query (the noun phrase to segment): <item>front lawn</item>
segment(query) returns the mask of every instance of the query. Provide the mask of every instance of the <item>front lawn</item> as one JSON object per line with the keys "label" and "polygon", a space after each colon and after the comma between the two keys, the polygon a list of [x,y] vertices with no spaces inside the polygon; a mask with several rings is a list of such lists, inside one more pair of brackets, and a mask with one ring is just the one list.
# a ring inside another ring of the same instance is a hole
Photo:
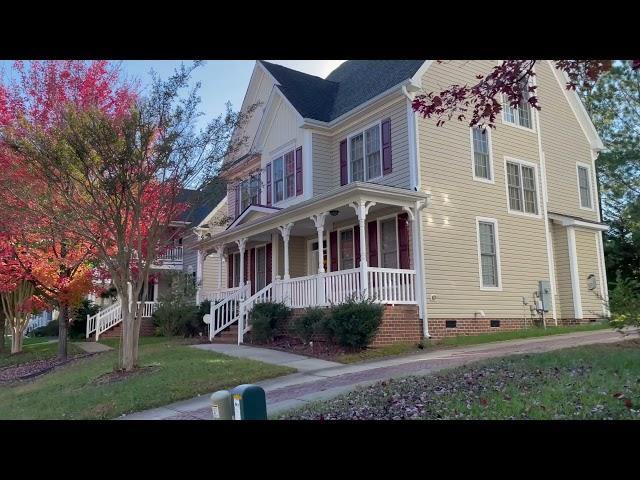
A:
{"label": "front lawn", "polygon": [[105,376],[112,372],[118,357],[117,340],[104,341],[116,348],[112,351],[80,359],[34,380],[5,385],[0,388],[0,419],[110,419],[124,414],[156,407],[198,395],[295,372],[290,368],[270,365],[250,360],[234,358],[212,352],[191,348],[186,341],[179,339],[153,338],[141,338],[140,349],[140,363],[143,368],[142,373],[112,382],[105,382]]}
{"label": "front lawn", "polygon": [[[44,360],[56,358],[58,347],[57,338],[52,339],[44,337],[35,337],[33,338],[25,338],[23,344],[23,352],[11,356],[10,351],[11,347],[10,343],[10,339],[5,343],[6,347],[5,351],[0,354],[0,369],[8,367],[21,365],[39,360]],[[82,350],[73,345],[69,341],[68,346],[68,356],[70,357],[82,353]]]}
{"label": "front lawn", "polygon": [[325,402],[321,402],[278,416],[287,419],[640,419],[640,339],[611,344],[593,345],[539,354],[514,356],[469,365],[422,377],[410,377],[377,383]]}

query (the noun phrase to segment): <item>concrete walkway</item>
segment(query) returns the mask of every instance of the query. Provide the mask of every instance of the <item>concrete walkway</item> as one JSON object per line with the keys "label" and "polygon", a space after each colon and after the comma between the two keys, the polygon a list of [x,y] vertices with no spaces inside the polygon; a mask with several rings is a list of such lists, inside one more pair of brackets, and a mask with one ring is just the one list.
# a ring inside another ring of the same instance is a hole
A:
{"label": "concrete walkway", "polygon": [[73,346],[74,345],[78,347],[84,351],[88,353],[100,353],[108,351],[113,350],[113,348],[103,344],[96,342],[73,342]]}
{"label": "concrete walkway", "polygon": [[[630,332],[626,336],[610,330],[590,331],[518,340],[505,341],[479,345],[436,350],[422,353],[376,361],[347,365],[328,363],[334,365],[314,370],[309,370],[257,383],[264,388],[267,395],[267,409],[270,416],[314,401],[332,398],[360,386],[364,386],[383,380],[411,375],[423,375],[489,358],[501,357],[515,354],[538,353],[577,346],[601,343],[612,343],[631,338],[638,338],[638,331]],[[207,420],[212,418],[209,395],[202,396],[158,408],[124,416],[119,419],[144,420]],[[242,356],[263,361],[272,356],[285,364],[312,365],[304,360],[294,360],[276,355],[281,353],[270,350],[246,346],[202,345],[208,349],[231,355]],[[226,352],[217,349],[221,347],[230,348]],[[283,354],[299,357],[299,355]]]}

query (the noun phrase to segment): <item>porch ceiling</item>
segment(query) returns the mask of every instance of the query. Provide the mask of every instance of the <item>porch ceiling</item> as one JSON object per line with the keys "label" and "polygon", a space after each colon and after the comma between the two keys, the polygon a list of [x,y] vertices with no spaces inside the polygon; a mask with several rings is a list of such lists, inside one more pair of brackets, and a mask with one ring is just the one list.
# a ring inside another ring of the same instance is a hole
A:
{"label": "porch ceiling", "polygon": [[325,220],[325,227],[331,222],[339,222],[355,216],[355,210],[348,205],[353,202],[366,201],[376,202],[370,213],[378,209],[391,206],[404,207],[415,207],[417,202],[428,201],[430,193],[362,182],[355,182],[345,187],[339,187],[324,194],[297,204],[281,211],[275,212],[250,222],[241,224],[200,241],[192,248],[207,251],[217,246],[243,238],[262,236],[277,230],[277,227],[290,223],[294,224],[290,234],[303,236],[316,234],[315,224],[310,220],[311,215],[327,212],[331,210],[338,210],[338,216],[327,216]]}

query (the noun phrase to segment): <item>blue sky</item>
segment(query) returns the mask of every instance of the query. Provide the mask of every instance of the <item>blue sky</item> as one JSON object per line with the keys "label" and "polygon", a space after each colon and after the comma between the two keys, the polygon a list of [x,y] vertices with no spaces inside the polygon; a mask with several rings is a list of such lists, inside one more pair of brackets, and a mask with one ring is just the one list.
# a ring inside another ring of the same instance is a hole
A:
{"label": "blue sky", "polygon": [[[194,72],[193,81],[201,81],[201,87],[200,94],[202,99],[201,108],[205,116],[201,119],[205,122],[223,112],[225,103],[230,100],[235,111],[240,108],[255,62],[254,60],[209,60]],[[121,62],[123,71],[129,77],[139,79],[143,85],[149,80],[148,72],[153,69],[163,78],[168,77],[181,62],[180,60],[126,60]],[[324,78],[344,60],[268,60],[306,73]],[[0,61],[0,75],[10,75],[12,61]],[[192,60],[183,60],[188,64]]]}

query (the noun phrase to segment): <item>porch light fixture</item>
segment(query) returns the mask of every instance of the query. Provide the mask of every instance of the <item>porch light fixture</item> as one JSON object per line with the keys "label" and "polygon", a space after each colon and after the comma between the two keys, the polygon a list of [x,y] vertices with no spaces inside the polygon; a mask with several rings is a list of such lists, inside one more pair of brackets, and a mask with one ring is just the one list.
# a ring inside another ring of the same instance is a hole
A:
{"label": "porch light fixture", "polygon": [[337,210],[330,210],[329,212],[331,216],[337,216],[339,213],[339,211]]}

